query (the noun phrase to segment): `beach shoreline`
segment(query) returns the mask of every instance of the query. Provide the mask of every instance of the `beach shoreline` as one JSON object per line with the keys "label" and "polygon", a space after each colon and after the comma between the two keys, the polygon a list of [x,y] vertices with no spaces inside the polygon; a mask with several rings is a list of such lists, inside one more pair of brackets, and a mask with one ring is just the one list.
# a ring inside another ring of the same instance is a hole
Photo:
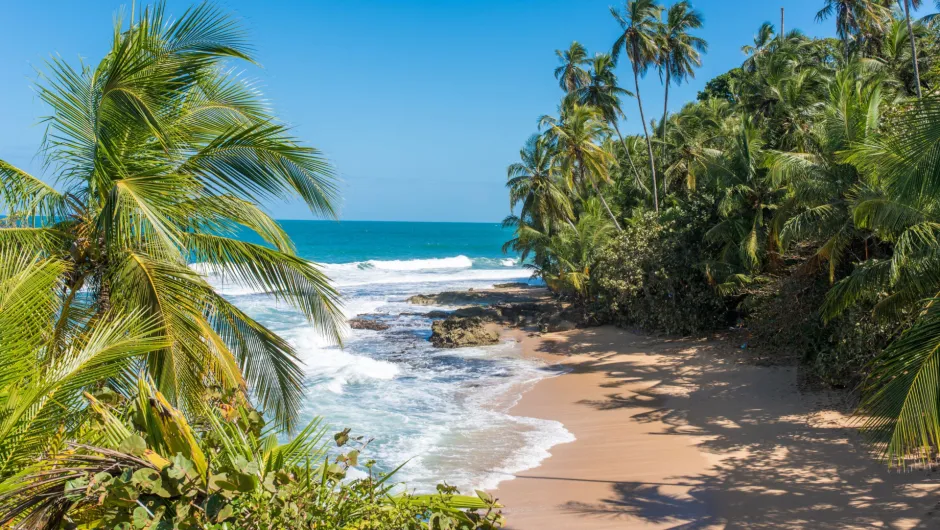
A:
{"label": "beach shoreline", "polygon": [[525,357],[539,360],[558,374],[538,381],[510,408],[510,415],[561,422],[576,440],[553,446],[539,465],[500,482],[491,492],[504,505],[509,529],[703,528],[927,528],[933,522],[940,475],[924,470],[901,474],[889,470],[872,457],[849,422],[846,392],[800,389],[796,366],[758,366],[726,341],[653,337],[608,326],[541,333],[536,326],[501,325],[501,341],[516,341]]}

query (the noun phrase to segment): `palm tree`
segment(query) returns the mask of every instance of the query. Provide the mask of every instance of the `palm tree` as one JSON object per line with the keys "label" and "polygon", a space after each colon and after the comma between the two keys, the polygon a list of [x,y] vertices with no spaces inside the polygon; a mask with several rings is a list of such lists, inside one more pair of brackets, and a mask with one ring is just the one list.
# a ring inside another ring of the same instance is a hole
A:
{"label": "palm tree", "polygon": [[844,56],[847,60],[849,53],[849,41],[853,38],[860,40],[877,35],[881,30],[882,21],[889,16],[889,12],[882,2],[875,0],[825,0],[824,7],[817,12],[816,17],[817,22],[835,16],[837,35],[842,40]]}
{"label": "palm tree", "polygon": [[870,134],[874,134],[879,126],[882,97],[883,76],[868,76],[860,62],[836,72],[828,87],[829,97],[809,133],[805,151],[768,151],[769,176],[775,183],[788,188],[788,199],[778,208],[777,215],[786,218],[781,234],[782,246],[798,241],[814,243],[817,247],[815,254],[807,264],[813,266],[828,262],[830,282],[834,282],[839,268],[857,247],[868,244],[868,233],[857,225],[855,215],[859,205],[876,193],[875,183],[862,179],[855,167],[841,160],[841,154],[855,145],[865,142]]}
{"label": "palm tree", "polygon": [[561,64],[555,69],[554,74],[559,83],[560,88],[567,93],[574,92],[585,85],[589,83],[590,76],[583,66],[590,63],[585,47],[576,41],[573,41],[567,50],[556,50],[555,52]]}
{"label": "palm tree", "polygon": [[742,52],[748,56],[742,66],[745,70],[753,72],[758,58],[768,52],[772,44],[775,40],[775,27],[769,22],[764,22],[759,28],[752,45],[746,45],[742,47]]}
{"label": "palm tree", "polygon": [[529,138],[524,147],[520,151],[520,161],[509,166],[506,186],[510,191],[510,209],[521,203],[520,217],[530,220],[550,234],[552,222],[560,221],[571,224],[574,217],[570,199],[564,190],[559,185],[560,169],[556,164],[552,141],[547,136],[535,134]]}
{"label": "palm tree", "polygon": [[618,86],[612,58],[609,54],[596,54],[592,62],[592,66],[589,73],[590,82],[582,87],[574,93],[579,104],[593,107],[599,110],[606,120],[614,129],[624,149],[625,155],[631,167],[637,186],[641,189],[648,191],[641,179],[619,128],[618,122],[621,117],[626,117],[622,110],[621,97],[633,97],[633,92]]}
{"label": "palm tree", "polygon": [[612,46],[612,58],[616,64],[621,52],[625,52],[631,63],[635,84],[635,92],[645,137],[650,164],[653,192],[654,210],[659,211],[656,170],[651,141],[643,109],[639,84],[639,75],[644,75],[657,56],[657,29],[658,21],[662,8],[653,0],[628,0],[622,13],[611,7],[611,13],[623,31]]}
{"label": "palm tree", "polygon": [[6,242],[0,245],[0,347],[0,479],[10,476],[33,462],[36,456],[77,428],[78,418],[85,407],[83,391],[107,379],[119,380],[133,373],[136,361],[152,351],[167,348],[169,344],[158,322],[133,312],[122,314],[114,309],[96,318],[75,320],[65,332],[57,332],[58,318],[65,305],[61,295],[67,274],[74,272],[70,263],[62,258],[37,256],[34,248]]}
{"label": "palm tree", "polygon": [[910,12],[911,6],[915,9],[920,7],[922,0],[900,0],[903,4],[904,11],[910,44],[915,81],[916,93],[918,98],[922,97],[918,59],[918,55],[916,43],[916,37],[911,19]]}
{"label": "palm tree", "polygon": [[710,166],[710,161],[721,154],[717,148],[723,141],[729,128],[727,122],[731,119],[731,104],[724,98],[709,98],[708,100],[689,104],[671,118],[675,125],[669,129],[665,146],[672,154],[670,166],[662,168],[663,178],[685,181],[687,190],[691,191],[697,189],[699,176],[705,174]]}
{"label": "palm tree", "polygon": [[591,283],[591,270],[596,254],[609,239],[613,230],[611,223],[606,219],[596,198],[593,197],[584,202],[582,212],[576,224],[563,226],[556,234],[544,239],[544,243],[555,259],[538,268],[537,272],[551,289],[562,294],[573,294],[582,304],[587,298]]}
{"label": "palm tree", "polygon": [[867,416],[866,428],[891,461],[902,465],[912,454],[926,460],[940,438],[937,420],[940,415],[940,371],[936,368],[940,351],[940,321],[937,302],[940,295],[940,246],[937,241],[940,234],[940,168],[937,154],[940,149],[940,103],[935,98],[925,98],[917,101],[903,117],[905,126],[892,128],[855,146],[845,159],[863,172],[875,176],[886,188],[885,196],[860,204],[854,215],[859,223],[870,228],[893,246],[891,259],[866,261],[835,288],[827,299],[828,311],[834,312],[863,298],[876,298],[876,312],[895,317],[907,313],[916,316],[914,324],[886,349],[874,365],[865,386],[859,411]]}
{"label": "palm tree", "polygon": [[816,115],[825,96],[826,83],[831,71],[815,57],[813,43],[800,34],[791,32],[786,39],[774,41],[770,53],[765,54],[760,61],[755,62],[753,75],[747,76],[739,88],[739,98],[744,111],[758,119],[765,130],[765,139],[768,146],[775,149],[793,150],[801,148],[810,124]]}
{"label": "palm tree", "polygon": [[613,156],[600,145],[604,137],[608,135],[606,124],[601,112],[594,108],[575,104],[563,112],[560,121],[550,121],[548,133],[557,146],[561,169],[567,177],[570,188],[575,189],[590,185],[617,229],[621,230],[619,223],[599,188],[598,181],[610,182],[609,169],[613,162]]}
{"label": "palm tree", "polygon": [[[669,87],[672,81],[679,85],[688,78],[694,78],[694,69],[701,66],[701,53],[707,52],[707,43],[704,39],[691,35],[688,31],[701,28],[703,24],[702,13],[692,9],[689,3],[685,0],[675,3],[668,9],[666,21],[659,25],[659,56],[657,63],[665,88],[661,138],[663,143],[661,150],[661,167],[665,167],[665,139],[668,122],[667,118],[668,112]],[[663,192],[665,197],[667,187],[665,174],[663,180]]]}
{"label": "palm tree", "polygon": [[720,194],[717,208],[722,220],[706,232],[705,236],[708,241],[720,245],[719,259],[706,265],[710,277],[717,281],[719,291],[730,293],[743,284],[750,283],[758,273],[763,271],[766,255],[777,248],[779,235],[778,227],[772,223],[772,214],[778,204],[781,193],[781,187],[768,178],[764,166],[765,153],[761,146],[760,132],[750,117],[745,117],[727,134],[734,139],[727,148],[719,152],[708,162],[711,187]]}
{"label": "palm tree", "polygon": [[[230,74],[228,61],[251,60],[249,46],[238,23],[207,3],[189,9],[176,21],[166,18],[162,4],[140,10],[130,21],[117,20],[111,49],[96,68],[76,68],[58,59],[51,60],[46,83],[38,88],[38,97],[52,108],[42,153],[59,186],[54,187],[10,164],[0,161],[0,209],[8,211],[0,241],[62,265],[55,291],[59,299],[48,343],[30,359],[61,362],[90,329],[112,326],[115,315],[133,315],[154,327],[163,345],[149,351],[139,366],[172,403],[191,411],[213,385],[250,395],[285,428],[293,424],[302,390],[302,374],[292,345],[243,313],[214,290],[200,271],[212,271],[273,295],[300,310],[320,331],[339,340],[339,296],[316,266],[295,255],[293,245],[280,226],[256,205],[263,199],[301,197],[316,214],[331,215],[336,191],[332,168],[317,150],[300,145],[272,115],[253,86]],[[267,244],[250,244],[234,237],[241,229],[257,233]],[[128,378],[118,377],[112,383],[126,386]]]}
{"label": "palm tree", "polygon": [[[920,89],[917,72],[911,67],[914,62],[911,58],[910,34],[907,25],[903,19],[893,19],[886,25],[881,45],[878,55],[869,59],[874,63],[881,63],[887,71],[891,73],[893,78],[884,80],[890,85],[900,85],[905,91],[905,95],[917,95]],[[926,37],[929,30],[922,24],[918,23],[912,27],[915,40]]]}

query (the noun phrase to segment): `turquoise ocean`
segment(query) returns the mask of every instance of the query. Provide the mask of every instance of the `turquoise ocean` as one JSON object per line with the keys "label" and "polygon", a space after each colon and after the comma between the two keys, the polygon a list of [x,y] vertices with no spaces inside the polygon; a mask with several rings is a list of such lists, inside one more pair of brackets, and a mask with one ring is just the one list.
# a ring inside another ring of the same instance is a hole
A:
{"label": "turquoise ocean", "polygon": [[510,415],[508,411],[536,381],[558,374],[539,362],[522,358],[516,342],[485,347],[448,350],[433,348],[429,342],[431,321],[419,314],[442,308],[410,305],[405,300],[412,295],[492,286],[496,283],[533,281],[516,257],[503,254],[500,247],[512,234],[496,223],[447,223],[283,221],[282,225],[296,245],[298,255],[320,265],[343,296],[347,319],[366,313],[390,325],[388,331],[347,330],[342,348],[323,338],[297,312],[266,294],[216,275],[209,279],[224,295],[257,320],[288,339],[298,350],[306,376],[306,394],[300,417],[304,422],[321,415],[334,431],[349,427],[354,434],[372,438],[365,456],[376,460],[378,469],[389,470],[407,462],[395,477],[417,491],[433,491],[434,485],[444,480],[466,491],[476,488],[492,488],[515,473],[538,466],[553,445],[573,441],[573,436],[558,422]]}

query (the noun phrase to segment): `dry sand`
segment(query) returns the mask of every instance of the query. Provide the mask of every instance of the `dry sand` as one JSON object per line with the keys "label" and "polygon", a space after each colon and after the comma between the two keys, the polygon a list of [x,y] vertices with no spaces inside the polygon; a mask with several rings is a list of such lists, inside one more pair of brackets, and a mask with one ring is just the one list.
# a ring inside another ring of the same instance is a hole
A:
{"label": "dry sand", "polygon": [[526,353],[569,368],[571,372],[539,382],[513,409],[515,414],[561,421],[577,438],[576,442],[555,446],[541,466],[500,484],[495,494],[505,506],[510,528],[522,530],[629,528],[785,528],[940,528],[932,513],[937,508],[940,476],[934,472],[893,473],[872,459],[840,410],[847,410],[842,392],[800,392],[795,367],[759,367],[741,360],[742,355],[724,343],[644,337],[614,328],[604,327],[538,336],[515,330],[506,331],[506,337],[520,341]]}

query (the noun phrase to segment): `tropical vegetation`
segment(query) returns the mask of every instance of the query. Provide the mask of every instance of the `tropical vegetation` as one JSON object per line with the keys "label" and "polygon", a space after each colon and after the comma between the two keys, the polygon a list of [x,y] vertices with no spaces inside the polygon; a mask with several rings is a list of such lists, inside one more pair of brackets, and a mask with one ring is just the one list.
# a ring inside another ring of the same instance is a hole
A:
{"label": "tropical vegetation", "polygon": [[[828,385],[860,389],[859,419],[887,460],[900,465],[935,456],[940,440],[940,217],[940,18],[912,16],[921,1],[821,0],[816,21],[835,25],[836,38],[811,39],[797,29],[780,34],[769,21],[758,28],[753,42],[744,46],[741,65],[707,82],[697,98],[670,115],[669,87],[694,77],[708,44],[695,33],[704,25],[704,16],[683,0],[666,7],[653,0],[630,0],[611,12],[616,39],[593,57],[579,42],[560,53],[556,76],[562,91],[556,116],[540,117],[538,132],[527,141],[520,162],[509,167],[510,215],[504,223],[516,230],[506,249],[519,252],[551,289],[583,309],[586,323],[606,322],[678,334],[734,329],[741,346],[771,358],[798,360],[807,372]],[[648,121],[641,80],[654,71],[664,87],[663,116]],[[622,134],[628,115],[639,120],[636,136]],[[622,88],[616,74],[625,72],[630,81]]]}
{"label": "tropical vegetation", "polygon": [[[331,216],[337,191],[332,167],[318,150],[303,145],[271,111],[256,87],[231,70],[235,62],[252,61],[252,48],[237,20],[210,4],[201,4],[172,19],[158,3],[116,19],[110,50],[96,66],[51,58],[35,90],[50,110],[41,156],[54,185],[0,160],[0,379],[0,526],[18,528],[496,528],[502,521],[494,501],[485,494],[465,498],[444,484],[435,495],[411,495],[359,457],[365,443],[345,452],[329,448],[320,424],[297,425],[303,375],[293,346],[222,297],[205,278],[209,271],[247,284],[297,309],[324,335],[340,340],[340,297],[317,266],[299,258],[282,228],[258,204],[269,199],[301,198],[315,215]],[[355,441],[346,430],[334,438],[337,449]],[[246,232],[255,233],[264,244],[245,243]],[[367,471],[360,479],[347,474],[356,466]]]}

